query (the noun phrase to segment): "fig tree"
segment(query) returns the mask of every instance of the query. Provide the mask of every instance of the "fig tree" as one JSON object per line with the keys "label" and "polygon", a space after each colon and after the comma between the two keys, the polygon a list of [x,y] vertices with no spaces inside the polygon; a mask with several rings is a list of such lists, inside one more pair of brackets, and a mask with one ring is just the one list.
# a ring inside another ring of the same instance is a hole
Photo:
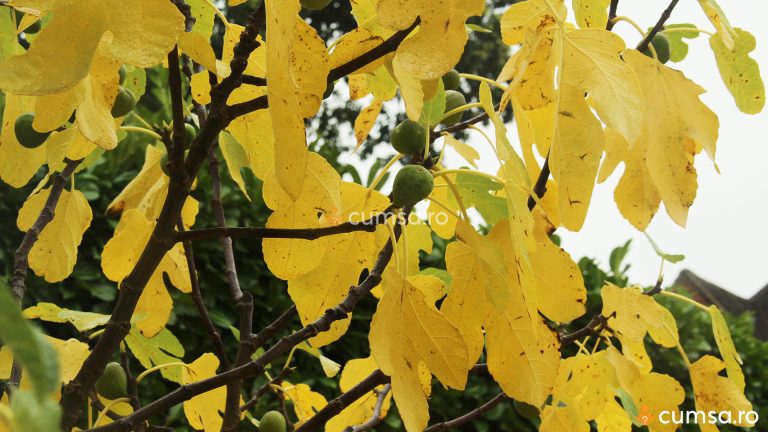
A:
{"label": "fig tree", "polygon": [[430,171],[419,165],[407,165],[396,174],[393,186],[393,203],[395,207],[401,208],[407,206],[414,205],[429,196],[434,186],[434,181]]}
{"label": "fig tree", "polygon": [[[663,33],[658,33],[652,38],[651,42],[656,52],[658,60],[660,63],[664,64],[668,62],[670,58],[670,44],[668,39]],[[647,46],[642,52],[649,57],[653,57],[653,55]]]}
{"label": "fig tree", "polygon": [[132,91],[124,87],[120,87],[112,108],[111,111],[112,116],[116,118],[122,117],[128,114],[135,106],[137,102],[136,97]]}
{"label": "fig tree", "polygon": [[[463,94],[453,90],[448,90],[445,92],[446,98],[446,104],[445,113],[447,113],[466,104],[466,100]],[[446,126],[451,126],[461,121],[463,116],[463,112],[452,115],[441,122]]]}
{"label": "fig tree", "polygon": [[112,400],[127,396],[127,380],[125,372],[120,364],[115,362],[111,362],[107,364],[103,374],[98,379],[95,384],[96,391],[101,395],[111,400]]}
{"label": "fig tree", "polygon": [[27,148],[36,148],[43,144],[51,133],[49,132],[39,132],[33,128],[33,123],[35,116],[33,113],[22,113],[16,120],[14,126],[14,131],[18,142],[23,146]]}
{"label": "fig tree", "polygon": [[311,10],[320,10],[324,8],[330,4],[331,0],[300,0],[301,6],[306,9]]}
{"label": "fig tree", "polygon": [[420,124],[409,119],[407,119],[400,123],[392,130],[391,137],[391,143],[396,150],[403,154],[415,154],[423,152],[426,143],[425,138],[425,130]]}
{"label": "fig tree", "polygon": [[442,80],[444,87],[445,91],[451,90],[456,91],[460,86],[460,76],[458,72],[454,69],[443,75]]}
{"label": "fig tree", "polygon": [[259,426],[260,432],[286,432],[286,422],[284,416],[278,411],[273,410],[265,413],[260,420]]}

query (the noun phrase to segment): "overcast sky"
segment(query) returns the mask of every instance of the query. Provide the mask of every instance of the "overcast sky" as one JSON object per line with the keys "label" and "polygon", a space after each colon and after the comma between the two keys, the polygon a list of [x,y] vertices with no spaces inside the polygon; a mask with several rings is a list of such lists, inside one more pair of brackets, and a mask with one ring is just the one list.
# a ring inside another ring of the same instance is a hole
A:
{"label": "overcast sky", "polygon": [[[768,109],[757,115],[747,115],[739,112],[719,75],[706,35],[690,41],[689,57],[681,63],[669,63],[708,91],[701,98],[721,119],[716,161],[720,170],[719,176],[705,154],[698,156],[695,164],[698,171],[699,188],[697,198],[689,213],[687,228],[683,229],[672,222],[662,208],[657,214],[647,231],[665,252],[685,254],[686,258],[680,265],[665,264],[665,282],[670,285],[682,269],[689,269],[706,279],[744,297],[750,297],[768,283],[768,231],[765,226],[768,215]],[[643,235],[622,218],[613,200],[613,191],[624,170],[621,165],[607,182],[596,187],[585,225],[580,232],[572,233],[562,228],[558,230],[563,240],[563,247],[576,259],[587,255],[607,264],[609,252],[629,239],[634,240],[627,260],[632,266],[630,273],[631,282],[643,285],[652,285],[657,277],[660,261]],[[761,75],[766,82],[768,67],[768,4],[761,1],[741,2],[720,0],[721,5],[733,25],[750,31],[756,38],[758,46],[752,55],[762,66]],[[622,0],[618,14],[630,16],[644,28],[653,26],[669,0]],[[692,23],[705,30],[714,30],[695,0],[681,0],[668,23]],[[476,139],[469,139],[482,154],[480,168],[495,173],[498,164],[486,145]],[[639,42],[640,35],[626,23],[619,23],[615,29],[632,46]],[[460,166],[462,162],[448,153],[446,163],[450,166]],[[510,140],[516,141],[516,127],[509,127]]]}

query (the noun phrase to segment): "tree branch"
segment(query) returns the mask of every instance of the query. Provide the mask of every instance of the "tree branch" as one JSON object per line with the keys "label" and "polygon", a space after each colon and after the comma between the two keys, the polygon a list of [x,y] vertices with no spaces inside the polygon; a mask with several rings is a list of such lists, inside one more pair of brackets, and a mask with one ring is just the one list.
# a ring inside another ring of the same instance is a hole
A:
{"label": "tree branch", "polygon": [[470,422],[478,418],[506,399],[507,401],[507,396],[502,392],[484,404],[466,414],[451,420],[433,425],[427,428],[424,432],[431,432],[440,431],[460,426]]}
{"label": "tree branch", "polygon": [[636,50],[643,51],[647,49],[649,44],[657,33],[662,30],[666,22],[670,17],[672,12],[676,6],[679,0],[672,0],[668,6],[663,12],[659,19],[653,28],[648,33],[642,41],[637,45]]}
{"label": "tree branch", "polygon": [[316,430],[321,427],[329,420],[335,416],[348,406],[354,402],[367,394],[378,386],[389,382],[389,378],[380,370],[376,370],[367,377],[346,392],[331,401],[306,422],[297,428],[295,432],[308,432]]}
{"label": "tree branch", "polygon": [[529,211],[533,210],[537,204],[537,199],[539,200],[543,198],[547,190],[547,182],[550,174],[549,161],[549,154],[547,156],[538,177],[533,189],[533,193],[537,198],[535,200],[533,196],[529,196],[527,204]]}
{"label": "tree branch", "polygon": [[176,181],[183,182],[186,175],[184,168],[184,154],[185,150],[184,145],[185,138],[184,115],[184,102],[182,93],[181,70],[179,59],[179,55],[178,46],[174,46],[173,50],[167,55],[168,63],[168,83],[169,87],[173,122],[172,144],[169,149],[169,169],[171,178]]}
{"label": "tree branch", "polygon": [[[396,50],[405,38],[417,27],[420,22],[420,18],[418,18],[408,28],[397,32],[382,43],[369,51],[331,70],[328,75],[328,81],[335,81],[346,76]],[[228,113],[231,118],[235,118],[258,110],[267,108],[268,102],[266,96],[261,96],[252,100],[235,104],[228,108]]]}
{"label": "tree branch", "polygon": [[280,385],[285,379],[289,375],[296,369],[294,368],[286,368],[281,370],[279,374],[270,381],[261,386],[253,395],[250,400],[249,400],[240,407],[240,411],[242,412],[246,411],[254,406],[264,394],[270,390],[272,386]]}
{"label": "tree branch", "polygon": [[[232,380],[253,376],[262,373],[265,366],[291,350],[297,345],[329,329],[334,322],[347,318],[354,309],[359,301],[381,282],[382,273],[393,256],[393,243],[389,240],[379,253],[376,262],[366,278],[359,285],[351,287],[349,293],[341,303],[325,311],[323,315],[313,322],[308,324],[301,329],[283,338],[257,359],[239,367],[234,368],[210,378],[182,386],[176,390],[146,405],[140,409],[118,421],[101,427],[91,429],[92,432],[123,431],[128,431],[143,421],[161,413],[172,406],[176,405],[195,396],[225,385]],[[399,236],[402,230],[402,226],[398,224],[395,228],[395,236]],[[406,216],[412,211],[412,207],[406,207],[404,211]]]}
{"label": "tree branch", "polygon": [[327,236],[361,231],[374,232],[377,225],[384,223],[388,217],[392,215],[390,208],[364,221],[356,222],[347,222],[334,226],[315,228],[277,228],[255,227],[229,227],[209,228],[192,230],[177,234],[176,241],[193,241],[219,238],[245,238],[252,239],[275,238],[288,238],[312,240]]}
{"label": "tree branch", "polygon": [[371,429],[380,423],[383,419],[381,416],[383,405],[387,395],[391,389],[391,383],[387,383],[381,390],[374,390],[377,395],[377,400],[372,414],[369,420],[362,424],[345,428],[343,432],[363,432]]}
{"label": "tree branch", "polygon": [[[76,161],[68,161],[60,173],[54,175],[52,184],[46,201],[32,226],[26,231],[14,257],[14,270],[11,282],[11,291],[18,304],[22,304],[26,289],[25,283],[29,268],[29,254],[44,228],[52,221],[55,215],[55,210],[68,179],[74,172],[81,160]],[[0,399],[8,386],[18,387],[22,373],[21,366],[14,357],[13,364],[8,382],[0,388]]]}
{"label": "tree branch", "polygon": [[60,404],[63,412],[62,429],[69,432],[79,419],[87,394],[104,369],[111,356],[128,333],[131,326],[130,319],[149,279],[166,253],[175,243],[175,228],[197,172],[205,159],[219,134],[228,124],[230,120],[226,113],[228,96],[239,86],[250,55],[260,44],[257,35],[265,20],[264,1],[257,10],[251,14],[238,42],[233,49],[234,54],[230,65],[231,73],[211,90],[211,109],[209,115],[190,145],[189,153],[184,163],[185,178],[172,178],[169,184],[167,196],[148,242],[130,273],[121,283],[117,302],[104,332],[84,362],[76,377],[63,388]]}
{"label": "tree branch", "polygon": [[606,26],[606,30],[611,31],[616,23],[613,20],[617,15],[619,0],[611,0],[608,18]]}
{"label": "tree branch", "polygon": [[266,78],[259,77],[246,74],[245,73],[242,77],[242,83],[245,84],[257,86],[266,86],[267,84]]}

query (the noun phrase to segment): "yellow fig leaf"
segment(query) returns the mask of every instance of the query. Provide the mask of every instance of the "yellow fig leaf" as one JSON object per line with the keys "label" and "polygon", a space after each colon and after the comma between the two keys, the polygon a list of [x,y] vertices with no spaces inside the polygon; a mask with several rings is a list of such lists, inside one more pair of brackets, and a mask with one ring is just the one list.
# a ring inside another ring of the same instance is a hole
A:
{"label": "yellow fig leaf", "polygon": [[[429,223],[432,230],[440,237],[447,240],[452,238],[455,233],[456,225],[460,218],[458,207],[452,207],[452,194],[449,189],[445,178],[442,176],[434,179],[435,186],[430,196],[430,200],[427,214]],[[450,177],[455,181],[455,175],[452,174],[445,177]]]}
{"label": "yellow fig leaf", "polygon": [[632,401],[639,412],[651,414],[647,420],[649,429],[655,432],[671,432],[677,430],[677,425],[670,422],[665,424],[660,421],[658,414],[664,411],[671,412],[678,412],[679,406],[685,399],[685,393],[681,385],[673,378],[668,375],[654,372],[643,372],[630,360],[623,356],[614,348],[610,347],[607,351],[608,360],[614,368],[619,385],[632,399]]}
{"label": "yellow fig leaf", "polygon": [[476,149],[472,146],[462,142],[457,139],[451,135],[446,135],[444,143],[455,151],[466,161],[473,167],[477,169],[477,162],[480,158],[479,154]]}
{"label": "yellow fig leaf", "polygon": [[[697,180],[693,159],[698,150],[703,148],[712,160],[715,156],[715,144],[717,139],[719,122],[716,115],[700,101],[699,96],[704,90],[689,80],[680,72],[669,68],[633,50],[624,52],[624,60],[635,72],[641,84],[645,102],[642,134],[637,141],[629,141],[628,146],[618,144],[617,149],[628,151],[625,160],[627,167],[616,191],[619,208],[624,216],[640,230],[644,230],[655,210],[653,193],[647,191],[634,197],[629,194],[643,191],[644,186],[652,182],[670,217],[679,225],[685,226],[688,210],[696,196]],[[613,149],[609,148],[608,159]]]}
{"label": "yellow fig leaf", "polygon": [[15,188],[19,188],[25,185],[35,174],[45,161],[46,155],[46,144],[30,149],[21,145],[16,138],[14,130],[14,124],[17,117],[24,113],[33,111],[35,98],[5,93],[5,106],[2,119],[2,129],[0,129],[0,179]]}
{"label": "yellow fig leaf", "polygon": [[555,133],[549,157],[549,161],[553,178],[558,182],[559,200],[558,212],[562,225],[573,232],[581,229],[587,214],[604,146],[604,136],[601,122],[595,117],[585,99],[583,91],[568,84],[563,84],[560,91]]}
{"label": "yellow fig leaf", "polygon": [[632,420],[622,406],[614,399],[612,399],[601,413],[597,417],[595,420],[598,428],[598,432],[620,432],[631,431],[632,425]]}
{"label": "yellow fig leaf", "polygon": [[698,0],[701,7],[717,31],[717,35],[728,50],[734,50],[735,44],[734,38],[737,37],[735,29],[731,25],[724,12],[716,1],[717,0]]}
{"label": "yellow fig leaf", "polygon": [[[295,200],[281,186],[276,176],[277,167],[264,182],[263,194],[265,203],[274,210],[266,224],[269,228],[317,228],[323,225],[335,225],[341,222],[339,215],[341,210],[340,199],[341,178],[332,166],[321,156],[315,153],[309,153],[303,188],[300,196]],[[328,246],[328,237],[315,240],[287,239],[263,239],[264,259],[268,266],[275,276],[285,280],[294,279],[316,268],[321,262]],[[324,217],[323,223],[317,215],[321,213]]]}
{"label": "yellow fig leaf", "polygon": [[714,53],[720,74],[727,88],[734,98],[738,108],[743,112],[749,114],[759,113],[765,105],[765,89],[758,63],[748,55],[755,50],[756,44],[754,36],[748,32],[739,28],[734,28],[734,46],[730,49],[723,43],[723,38],[715,37],[710,37],[710,46]]}
{"label": "yellow fig leaf", "polygon": [[396,56],[406,71],[418,79],[425,80],[440,78],[458,63],[468,38],[465,22],[469,17],[482,14],[485,2],[481,0],[454,1],[450,0],[418,0],[405,3],[401,0],[381,0],[378,4],[378,23],[392,30],[405,30],[419,17],[421,21],[418,29],[414,35],[404,41],[397,49]]}
{"label": "yellow fig leaf", "polygon": [[88,312],[79,311],[62,308],[53,303],[41,302],[36,305],[28,308],[23,311],[24,317],[28,319],[38,319],[49,322],[63,323],[67,322],[71,324],[79,331],[84,332],[106,324],[110,317],[110,315]]}
{"label": "yellow fig leaf", "polygon": [[111,95],[106,94],[101,82],[96,79],[93,75],[89,75],[78,88],[82,87],[83,99],[75,113],[76,117],[76,122],[82,134],[88,139],[106,150],[110,150],[115,148],[117,144],[117,137],[115,129],[115,121],[111,114],[111,103],[107,104],[107,98],[114,102],[114,96],[117,92],[117,87],[113,88]]}
{"label": "yellow fig leaf", "polygon": [[229,173],[232,179],[246,198],[250,201],[245,185],[244,179],[241,172],[243,168],[249,167],[249,162],[248,157],[244,149],[236,139],[230,134],[225,132],[220,135],[219,140],[219,145]]}
{"label": "yellow fig leaf", "polygon": [[65,159],[72,160],[80,160],[91,154],[97,147],[80,133],[78,127],[75,125],[60,132],[53,133],[46,143],[46,158],[49,169],[59,171],[65,168]]}
{"label": "yellow fig leaf", "polygon": [[583,420],[574,407],[566,406],[562,407],[549,405],[542,410],[541,417],[541,423],[539,428],[539,432],[590,432],[590,427],[589,423]]}
{"label": "yellow fig leaf", "polygon": [[382,101],[374,98],[373,101],[359,113],[355,120],[354,125],[355,136],[357,141],[356,148],[359,148],[368,136],[380,113],[383,105]]}
{"label": "yellow fig leaf", "polygon": [[420,290],[390,268],[383,277],[384,294],[372,319],[369,337],[372,355],[383,372],[392,378],[392,392],[407,431],[421,431],[426,427],[429,417],[426,396],[419,382],[419,366],[420,362],[447,387],[463,389],[467,378],[467,351],[460,333],[434,305],[428,304]]}
{"label": "yellow fig leaf", "polygon": [[277,0],[266,0],[267,38],[270,42],[267,47],[267,68],[269,111],[272,121],[274,138],[275,172],[276,178],[280,185],[292,199],[298,200],[304,186],[305,173],[308,161],[305,130],[298,88],[292,77],[292,65],[293,42],[296,37],[302,35],[303,27],[297,30],[297,15],[300,8],[298,0],[281,1]]}
{"label": "yellow fig leaf", "polygon": [[[92,213],[89,205],[82,192],[75,190],[69,191],[63,190],[54,211],[54,217],[43,229],[29,253],[29,266],[37,275],[43,277],[49,282],[58,282],[64,280],[71,274],[77,259],[77,249],[81,242],[83,234],[90,225],[92,218]],[[18,228],[22,231],[26,231],[31,228],[42,210],[50,192],[50,187],[29,197],[20,210],[17,221]]]}
{"label": "yellow fig leaf", "polygon": [[[336,68],[356,58],[383,43],[383,39],[379,36],[373,35],[369,30],[362,28],[357,28],[341,37],[331,53],[329,61],[331,69]],[[382,57],[353,72],[354,74],[369,73],[374,71],[384,64],[386,58]]]}
{"label": "yellow fig leaf", "polygon": [[[63,340],[48,336],[44,336],[47,341],[51,344],[58,356],[59,372],[60,382],[63,384],[70,382],[78,373],[83,363],[90,353],[88,345],[76,339]],[[5,380],[9,378],[13,362],[13,356],[8,347],[4,346],[0,351],[0,379]],[[31,388],[30,384],[28,374],[22,374],[22,379],[20,385],[22,389]]]}
{"label": "yellow fig leaf", "polygon": [[[529,1],[517,2],[509,7],[500,20],[501,33],[503,42],[508,45],[514,45],[522,43],[528,30],[533,30],[542,29],[555,23],[555,17],[549,8],[546,0],[527,0]],[[565,17],[567,10],[563,0],[555,0],[550,2],[555,8],[560,18]]]}
{"label": "yellow fig leaf", "polygon": [[561,361],[557,381],[553,391],[552,405],[557,405],[561,402],[575,408],[574,413],[586,423],[597,418],[610,402],[614,400],[615,393],[614,389],[618,386],[613,367],[608,361],[605,350],[592,354],[579,354]]}
{"label": "yellow fig leaf", "polygon": [[[178,36],[183,30],[184,18],[172,3],[148,0],[108,1],[94,0],[47,2],[43,4],[54,17],[39,33],[26,54],[6,59],[0,63],[0,89],[16,94],[37,95],[57,93],[73,87],[88,74],[94,54],[100,42],[104,41],[102,53],[120,62],[142,67],[149,67],[161,62],[174,45]],[[104,33],[110,33],[110,39],[103,39]]]}
{"label": "yellow fig leaf", "polygon": [[198,32],[193,31],[191,32],[182,32],[179,36],[178,44],[181,51],[189,56],[193,60],[212,72],[217,73],[218,69],[216,56],[211,45],[206,37]]}
{"label": "yellow fig leaf", "polygon": [[718,348],[725,363],[728,376],[734,383],[740,391],[744,391],[745,385],[745,380],[744,375],[741,369],[742,360],[734,344],[726,321],[719,309],[714,304],[709,307],[709,312],[712,323],[713,332]]}
{"label": "yellow fig leaf", "polygon": [[405,104],[406,114],[410,120],[415,121],[419,120],[424,102],[425,97],[421,81],[409,73],[404,67],[398,57],[395,57],[388,67],[390,73],[394,78],[399,88],[401,96]]}
{"label": "yellow fig leaf", "polygon": [[263,110],[259,110],[234,120],[228,127],[228,131],[236,138],[246,154],[249,166],[256,177],[262,180],[266,179],[270,171],[274,166],[275,162],[274,147],[275,138],[272,126],[272,119],[268,112]]}
{"label": "yellow fig leaf", "polygon": [[35,103],[35,117],[33,123],[33,128],[39,131],[51,131],[57,128],[63,124],[69,119],[73,112],[82,101],[84,94],[73,88],[62,92],[54,94],[38,96]]}
{"label": "yellow fig leaf", "polygon": [[[747,422],[743,414],[752,410],[752,404],[748,401],[743,392],[733,380],[719,375],[726,366],[720,359],[707,355],[694,362],[690,367],[690,374],[695,396],[697,410],[705,412],[713,411],[717,413],[727,412],[734,426],[753,427],[754,425]],[[699,425],[703,432],[715,432],[719,429],[713,424],[703,423]]]}
{"label": "yellow fig leaf", "polygon": [[322,394],[312,391],[310,387],[306,384],[292,384],[288,382],[283,382],[281,388],[287,400],[291,401],[294,409],[294,412],[298,420],[295,425],[299,426],[327,405],[327,401]]}
{"label": "yellow fig leaf", "polygon": [[583,315],[586,310],[586,291],[582,274],[579,267],[567,252],[552,242],[547,235],[543,234],[537,237],[536,249],[530,253],[531,264],[536,278],[537,304],[540,311],[549,319],[559,322],[569,322]]}
{"label": "yellow fig leaf", "polygon": [[636,342],[642,341],[647,332],[657,344],[666,347],[675,347],[679,341],[676,321],[670,311],[659,304],[650,296],[646,295],[638,288],[620,288],[610,283],[606,283],[602,290],[603,306],[602,315],[609,319],[608,324],[610,328],[620,335]]}
{"label": "yellow fig leaf", "polygon": [[580,28],[605,28],[608,20],[608,8],[610,4],[610,0],[574,0],[572,1],[576,21]]}
{"label": "yellow fig leaf", "polygon": [[299,102],[301,113],[305,119],[316,115],[328,84],[327,79],[330,69],[329,56],[326,50],[325,43],[319,36],[314,28],[298,16],[296,19],[296,25],[294,31],[291,55],[291,75],[298,89]]}
{"label": "yellow fig leaf", "polygon": [[[221,415],[224,410],[227,391],[225,387],[219,387],[187,400],[183,403],[184,412],[191,427],[208,432],[219,431],[223,421]],[[211,353],[205,353],[193,362],[182,368],[182,384],[189,384],[215,376],[219,363],[218,357]]]}
{"label": "yellow fig leaf", "polygon": [[[163,328],[160,333],[152,337],[146,337],[133,325],[125,340],[128,347],[133,355],[145,369],[164,364],[171,363],[177,363],[184,355],[185,351],[183,346],[172,332],[166,328]],[[181,374],[181,366],[174,366],[162,368],[161,373],[163,377],[177,383],[182,383]]]}
{"label": "yellow fig leaf", "polygon": [[520,284],[509,265],[511,259],[509,227],[505,221],[497,223],[486,238],[476,233],[472,227],[460,221],[457,227],[457,241],[449,244],[446,254],[447,268],[452,277],[451,289],[441,306],[441,310],[450,321],[458,326],[469,350],[467,369],[476,361],[482,351],[484,327],[488,367],[494,378],[509,396],[537,406],[542,405],[551,392],[557,373],[560,358],[558,339],[537,314],[531,315],[523,296]]}
{"label": "yellow fig leaf", "polygon": [[[363,269],[370,268],[378,249],[374,233],[355,232],[327,237],[328,246],[322,265],[288,282],[288,292],[296,305],[302,323],[307,324],[322,316],[326,310],[335,306],[348,294],[349,287],[356,285]],[[342,221],[363,221],[387,208],[390,199],[375,191],[369,194],[366,188],[354,183],[341,182]],[[311,339],[311,344],[316,347],[324,346],[340,338],[347,330],[350,320],[346,319],[334,322],[329,330],[318,335]]]}
{"label": "yellow fig leaf", "polygon": [[[342,411],[330,420],[326,425],[326,432],[341,432],[351,425],[357,425],[362,424],[369,420],[373,414],[378,397],[373,390],[348,406]],[[342,371],[341,377],[339,385],[341,391],[345,392],[361,381],[378,368],[374,358],[370,357],[354,359],[347,362]],[[388,392],[383,401],[380,414],[380,418],[384,418],[387,414],[391,401],[391,392]],[[377,386],[377,391],[381,391],[384,386]]]}

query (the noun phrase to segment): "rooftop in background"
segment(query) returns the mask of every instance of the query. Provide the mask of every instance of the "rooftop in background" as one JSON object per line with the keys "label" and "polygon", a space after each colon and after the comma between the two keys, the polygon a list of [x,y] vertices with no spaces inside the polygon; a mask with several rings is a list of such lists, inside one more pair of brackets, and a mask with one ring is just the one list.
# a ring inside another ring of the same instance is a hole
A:
{"label": "rooftop in background", "polygon": [[707,305],[715,305],[719,308],[732,314],[737,315],[750,311],[755,313],[755,336],[768,342],[768,285],[749,299],[742,298],[716,285],[701,278],[689,270],[682,270],[675,282],[674,285],[685,288],[697,302]]}

